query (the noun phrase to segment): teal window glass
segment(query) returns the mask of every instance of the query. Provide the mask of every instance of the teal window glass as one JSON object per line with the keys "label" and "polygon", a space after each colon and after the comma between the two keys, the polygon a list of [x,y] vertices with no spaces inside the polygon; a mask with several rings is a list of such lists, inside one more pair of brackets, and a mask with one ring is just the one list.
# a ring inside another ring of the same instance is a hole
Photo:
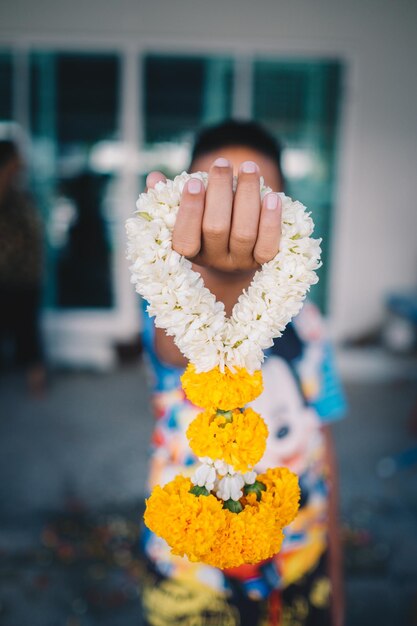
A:
{"label": "teal window glass", "polygon": [[[146,148],[152,155],[153,166],[159,165],[168,175],[174,175],[181,169],[188,165],[188,150],[193,134],[203,125],[216,123],[231,115],[233,79],[233,65],[230,59],[221,57],[198,57],[149,55],[144,58],[144,133]],[[172,143],[169,152],[164,147],[167,142]],[[160,164],[156,160],[159,148],[161,153]]]}
{"label": "teal window glass", "polygon": [[13,77],[12,58],[11,54],[7,51],[0,49],[0,122],[4,120],[11,120],[13,116],[12,107],[13,109],[13,88],[12,83]]}
{"label": "teal window glass", "polygon": [[254,66],[253,103],[253,114],[255,119],[264,124],[282,141],[284,146],[283,163],[287,194],[302,201],[312,212],[316,226],[315,235],[322,238],[323,266],[319,272],[320,282],[312,288],[311,296],[322,310],[326,310],[328,266],[332,232],[331,228],[335,202],[338,131],[343,82],[343,65],[337,61],[321,61],[263,60],[257,59]]}
{"label": "teal window glass", "polygon": [[46,296],[47,305],[54,308],[75,309],[105,309],[113,306],[112,259],[115,223],[111,204],[113,195],[114,177],[112,172],[103,173],[95,167],[92,155],[99,144],[106,140],[115,140],[118,134],[120,69],[118,56],[110,54],[63,54],[38,52],[31,55],[30,68],[30,115],[33,149],[33,179],[38,201],[43,210],[48,242],[48,270]]}

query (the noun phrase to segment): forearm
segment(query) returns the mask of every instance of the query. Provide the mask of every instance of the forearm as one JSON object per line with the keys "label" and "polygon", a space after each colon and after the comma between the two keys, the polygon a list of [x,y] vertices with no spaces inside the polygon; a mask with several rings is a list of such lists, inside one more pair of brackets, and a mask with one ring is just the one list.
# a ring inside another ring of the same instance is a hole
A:
{"label": "forearm", "polygon": [[194,269],[202,275],[205,286],[215,295],[216,299],[224,303],[225,307],[226,315],[230,316],[233,308],[243,290],[249,286],[256,271],[251,270],[243,272],[229,272],[219,271],[195,265]]}
{"label": "forearm", "polygon": [[[243,290],[249,286],[254,275],[254,271],[242,272],[222,272],[194,265],[194,269],[202,275],[205,286],[212,292],[216,299],[224,303],[227,316],[230,315],[233,308]],[[182,354],[174,342],[172,337],[166,335],[165,330],[157,328],[155,334],[155,350],[160,360],[170,365],[184,368],[187,364],[187,360]]]}

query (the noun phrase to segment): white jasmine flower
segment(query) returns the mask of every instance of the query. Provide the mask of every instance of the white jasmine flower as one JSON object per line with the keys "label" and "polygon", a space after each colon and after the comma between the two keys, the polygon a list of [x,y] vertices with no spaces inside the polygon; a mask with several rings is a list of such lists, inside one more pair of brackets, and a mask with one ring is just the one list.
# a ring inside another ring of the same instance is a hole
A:
{"label": "white jasmine flower", "polygon": [[218,482],[216,494],[219,498],[225,501],[231,499],[236,501],[242,498],[243,494],[244,480],[241,474],[236,474],[233,475],[227,474],[222,478]]}
{"label": "white jasmine flower", "polygon": [[228,468],[229,466],[222,460],[218,460],[214,461],[214,466],[219,475],[225,475],[227,472],[228,474]]}
{"label": "white jasmine flower", "polygon": [[201,487],[205,487],[209,492],[213,490],[215,485],[216,477],[216,471],[212,463],[213,462],[201,464],[196,470],[194,474],[191,479],[192,483]]}
{"label": "white jasmine flower", "polygon": [[244,483],[250,485],[254,483],[256,481],[257,475],[255,471],[248,471],[243,475]]}

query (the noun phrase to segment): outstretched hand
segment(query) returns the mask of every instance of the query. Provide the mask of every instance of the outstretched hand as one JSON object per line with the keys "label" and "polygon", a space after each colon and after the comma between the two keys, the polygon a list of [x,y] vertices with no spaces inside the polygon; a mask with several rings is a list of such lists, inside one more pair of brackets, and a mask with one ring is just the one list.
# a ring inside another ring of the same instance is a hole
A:
{"label": "outstretched hand", "polygon": [[[260,192],[260,174],[258,165],[252,161],[245,161],[239,168],[236,192],[232,192],[233,168],[228,160],[220,157],[210,166],[207,191],[199,179],[193,178],[188,181],[183,190],[172,240],[173,249],[187,258],[197,265],[212,270],[230,273],[254,271],[262,264],[272,259],[278,253],[281,231],[281,201],[279,195],[274,192],[268,193],[261,203]],[[155,171],[148,175],[146,183],[148,188],[152,188],[160,181],[165,181],[164,175]]]}

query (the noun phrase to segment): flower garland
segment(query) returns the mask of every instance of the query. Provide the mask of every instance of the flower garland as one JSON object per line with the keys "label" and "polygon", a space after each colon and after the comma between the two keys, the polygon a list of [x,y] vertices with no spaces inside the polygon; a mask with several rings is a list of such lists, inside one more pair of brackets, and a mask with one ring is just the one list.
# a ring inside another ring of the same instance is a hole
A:
{"label": "flower garland", "polygon": [[[136,216],[127,221],[128,250],[133,282],[137,290],[148,302],[148,313],[155,317],[156,326],[164,328],[190,362],[182,378],[183,388],[190,402],[204,409],[187,428],[190,447],[201,462],[191,479],[179,476],[164,486],[156,486],[147,502],[144,519],[148,527],[167,541],[173,553],[222,568],[234,567],[244,563],[254,563],[270,557],[280,549],[283,537],[282,528],[293,520],[298,510],[299,490],[296,476],[284,468],[270,469],[258,476],[254,468],[264,455],[268,433],[265,422],[259,415],[245,405],[255,399],[263,390],[260,367],[264,357],[263,350],[271,346],[274,338],[280,336],[286,325],[299,310],[310,286],[318,281],[315,271],[320,265],[320,241],[311,238],[313,223],[304,206],[282,194],[282,233],[279,253],[257,272],[247,290],[242,293],[233,309],[231,317],[227,319],[224,307],[204,285],[201,275],[194,271],[190,262],[172,249],[172,233],[184,185],[191,176],[184,172],[173,181],[159,182],[155,187],[139,197]],[[200,172],[192,175],[207,185],[208,175]],[[270,191],[261,178],[260,188],[261,198]]]}
{"label": "flower garland", "polygon": [[[282,230],[279,253],[256,273],[249,288],[241,294],[233,309],[231,317],[227,320],[224,306],[204,285],[201,275],[193,270],[191,262],[172,249],[172,232],[179,206],[182,191],[190,175],[184,172],[173,181],[159,182],[155,187],[139,197],[137,216],[127,221],[128,243],[128,257],[131,261],[132,280],[138,292],[149,302],[148,313],[155,318],[155,324],[174,337],[176,345],[195,367],[197,372],[205,372],[219,366],[222,373],[227,365],[233,372],[236,367],[245,368],[250,374],[259,369],[264,358],[263,351],[272,345],[274,337],[279,337],[290,319],[299,312],[309,287],[318,281],[315,271],[320,265],[320,241],[311,238],[313,227],[312,219],[300,202],[294,202],[284,194],[280,194],[282,203]],[[192,174],[207,186],[207,173]],[[261,197],[271,191],[261,182]]]}

